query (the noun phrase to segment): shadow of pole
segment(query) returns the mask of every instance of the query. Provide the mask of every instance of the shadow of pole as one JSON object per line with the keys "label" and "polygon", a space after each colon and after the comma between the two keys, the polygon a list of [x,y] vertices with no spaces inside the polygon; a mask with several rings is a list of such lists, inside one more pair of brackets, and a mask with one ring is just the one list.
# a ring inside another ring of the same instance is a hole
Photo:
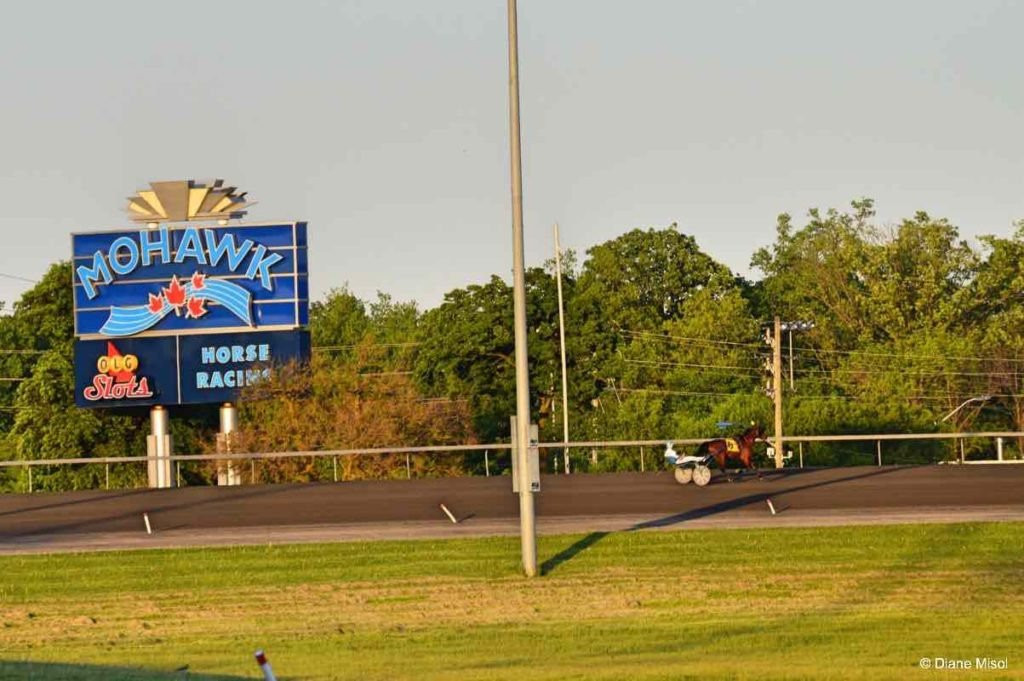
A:
{"label": "shadow of pole", "polygon": [[241,681],[252,677],[244,677],[195,673],[189,672],[187,666],[175,671],[161,671],[138,668],[44,662],[18,661],[0,661],[0,679],[35,679],[39,681],[94,681],[98,679],[116,679],[120,681],[178,681],[184,679],[192,681]]}
{"label": "shadow of pole", "polygon": [[546,575],[553,571],[563,563],[572,559],[579,554],[592,546],[609,534],[608,532],[593,532],[588,534],[554,556],[543,562],[541,566],[541,574]]}
{"label": "shadow of pole", "polygon": [[[795,492],[887,474],[915,466],[899,466],[901,467],[885,468],[846,476],[832,480],[809,483],[777,491],[769,491],[748,495],[637,524],[625,530],[629,532],[633,531],[665,527],[733,510],[757,503],[762,503],[769,498],[778,498]],[[562,564],[574,558],[606,537],[610,532],[592,532],[544,562],[541,566],[541,575],[550,574]],[[782,510],[790,508],[787,504]]]}

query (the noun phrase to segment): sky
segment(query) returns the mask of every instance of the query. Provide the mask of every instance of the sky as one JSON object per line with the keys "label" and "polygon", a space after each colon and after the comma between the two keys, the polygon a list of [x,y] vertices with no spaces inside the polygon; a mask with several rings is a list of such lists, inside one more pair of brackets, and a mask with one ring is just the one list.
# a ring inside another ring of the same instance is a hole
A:
{"label": "sky", "polygon": [[[372,2],[48,2],[41,0],[6,5],[0,29],[0,213],[0,300],[13,301],[56,260],[69,258],[71,232],[124,228],[126,197],[153,180],[218,177],[250,194],[249,221],[306,220],[310,226],[310,280],[314,300],[340,285],[369,300],[379,291],[431,308],[450,290],[511,272],[506,9],[504,0],[376,0]],[[1024,213],[1024,39],[1024,2],[824,1],[519,0],[525,239],[527,265],[539,265],[553,254],[552,223],[559,222],[563,245],[579,252],[637,227],[677,225],[712,256],[747,277],[753,250],[773,242],[776,215],[786,211],[801,219],[811,206],[843,208],[862,195],[875,198],[880,224],[893,224],[919,210],[950,219],[967,239],[986,233],[1008,236]]]}

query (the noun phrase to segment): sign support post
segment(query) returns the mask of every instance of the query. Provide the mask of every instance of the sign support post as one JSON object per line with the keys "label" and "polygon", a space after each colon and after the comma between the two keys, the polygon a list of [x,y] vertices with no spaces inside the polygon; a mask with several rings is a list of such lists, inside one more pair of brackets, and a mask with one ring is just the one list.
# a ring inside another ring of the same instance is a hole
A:
{"label": "sign support post", "polygon": [[169,413],[162,405],[156,405],[150,411],[151,433],[147,438],[147,452],[148,482],[150,488],[168,488],[175,487],[170,458],[173,452],[173,445],[169,430]]}
{"label": "sign support post", "polygon": [[[238,417],[236,406],[231,402],[225,402],[220,408],[219,412],[220,420],[220,429],[218,437],[218,453],[228,454],[233,452],[232,434],[237,430]],[[217,469],[217,485],[222,486],[232,486],[241,484],[241,475],[234,461],[219,461]]]}

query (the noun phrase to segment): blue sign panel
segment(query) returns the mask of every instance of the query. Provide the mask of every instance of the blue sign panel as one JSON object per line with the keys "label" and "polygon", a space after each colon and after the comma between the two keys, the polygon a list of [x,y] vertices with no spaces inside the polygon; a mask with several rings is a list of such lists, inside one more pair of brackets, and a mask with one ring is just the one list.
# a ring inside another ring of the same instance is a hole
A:
{"label": "blue sign panel", "polygon": [[79,407],[120,407],[233,401],[244,387],[269,377],[274,367],[292,361],[307,361],[310,350],[308,331],[294,330],[96,340],[78,340],[75,345],[75,401]]}
{"label": "blue sign panel", "polygon": [[217,226],[161,226],[157,228],[72,235],[75,335],[84,338],[118,338],[152,336],[170,336],[183,333],[294,329],[308,324],[308,271],[306,223]]}
{"label": "blue sign panel", "polygon": [[244,386],[268,378],[273,368],[292,361],[307,361],[310,353],[310,337],[307,331],[285,331],[185,336],[179,337],[180,403],[220,402],[233,400]]}
{"label": "blue sign panel", "polygon": [[176,360],[176,337],[138,338],[111,340],[76,341],[74,351],[75,383],[75,403],[81,407],[113,407],[173,404],[178,402],[178,376]]}

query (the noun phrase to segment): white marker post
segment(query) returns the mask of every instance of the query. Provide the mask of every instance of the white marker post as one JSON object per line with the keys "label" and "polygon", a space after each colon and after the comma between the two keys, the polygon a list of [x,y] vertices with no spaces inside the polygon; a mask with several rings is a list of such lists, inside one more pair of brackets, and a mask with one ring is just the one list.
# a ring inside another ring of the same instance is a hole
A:
{"label": "white marker post", "polygon": [[272,669],[267,659],[263,650],[257,650],[254,655],[257,663],[262,670],[265,681],[277,681]]}
{"label": "white marker post", "polygon": [[770,498],[767,498],[766,500],[768,507],[770,511],[773,516],[776,515],[776,510]]}
{"label": "white marker post", "polygon": [[152,535],[152,531],[150,521],[147,513],[144,512],[143,515],[145,526],[148,535]]}
{"label": "white marker post", "polygon": [[442,503],[438,506],[440,506],[441,510],[446,514],[453,524],[458,524],[458,521],[448,508]]}

